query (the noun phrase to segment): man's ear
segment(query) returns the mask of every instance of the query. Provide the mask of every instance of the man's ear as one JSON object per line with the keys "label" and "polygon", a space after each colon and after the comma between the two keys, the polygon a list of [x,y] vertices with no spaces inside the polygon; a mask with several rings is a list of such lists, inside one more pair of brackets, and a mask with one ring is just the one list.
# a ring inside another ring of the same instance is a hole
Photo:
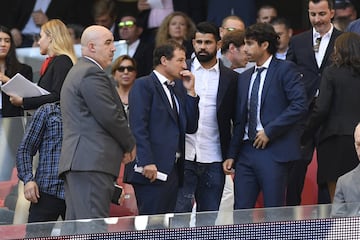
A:
{"label": "man's ear", "polygon": [[90,41],[87,45],[88,48],[90,52],[95,52],[95,44],[94,43]]}
{"label": "man's ear", "polygon": [[161,64],[165,66],[167,65],[167,60],[165,56],[162,56],[160,59]]}
{"label": "man's ear", "polygon": [[237,47],[232,43],[230,43],[229,46],[229,51],[231,52],[235,51]]}
{"label": "man's ear", "polygon": [[222,46],[222,41],[221,38],[218,42],[217,40],[217,50],[219,50]]}
{"label": "man's ear", "polygon": [[262,43],[261,42],[261,46],[264,50],[268,49],[269,45],[269,43],[270,42],[266,41]]}

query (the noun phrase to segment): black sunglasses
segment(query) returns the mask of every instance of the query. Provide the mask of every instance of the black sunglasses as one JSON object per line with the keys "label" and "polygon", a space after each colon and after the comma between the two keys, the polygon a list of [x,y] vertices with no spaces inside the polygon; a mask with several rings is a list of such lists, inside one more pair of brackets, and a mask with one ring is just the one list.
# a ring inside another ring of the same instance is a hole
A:
{"label": "black sunglasses", "polygon": [[132,72],[136,70],[135,67],[131,66],[120,66],[116,69],[120,72],[124,72],[125,70],[126,68],[128,72]]}

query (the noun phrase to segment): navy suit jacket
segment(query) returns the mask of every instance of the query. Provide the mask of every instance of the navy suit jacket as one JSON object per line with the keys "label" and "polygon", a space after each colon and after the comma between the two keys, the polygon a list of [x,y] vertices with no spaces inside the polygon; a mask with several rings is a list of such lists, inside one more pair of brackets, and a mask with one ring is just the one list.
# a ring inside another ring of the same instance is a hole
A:
{"label": "navy suit jacket", "polygon": [[[305,90],[301,81],[301,74],[296,70],[296,65],[291,62],[277,59],[274,56],[268,68],[261,96],[260,115],[260,120],[266,134],[270,140],[267,146],[263,151],[269,151],[269,158],[276,160],[274,161],[285,162],[300,159],[300,132],[297,123],[307,111]],[[250,85],[251,77],[254,71],[254,67],[240,74],[237,91],[238,93],[236,104],[236,115],[234,127],[234,135],[231,141],[228,157],[233,159],[237,159],[238,154],[241,150],[248,116],[248,93]]]}
{"label": "navy suit jacket", "polygon": [[331,61],[330,56],[333,51],[334,45],[336,39],[342,32],[334,28],[320,68],[318,66],[316,62],[315,55],[313,48],[313,40],[312,29],[300,34],[293,36],[289,44],[289,49],[287,53],[287,59],[296,63],[299,68],[299,70],[303,75],[302,81],[304,82],[308,99],[308,104],[311,103],[316,92],[319,89],[322,73],[325,67],[331,65]]}
{"label": "navy suit jacket", "polygon": [[[137,166],[145,166],[151,164],[155,164],[158,170],[169,175],[174,166],[176,153],[180,147],[181,156],[177,163],[178,165],[180,183],[182,182],[184,155],[185,133],[193,133],[197,130],[199,113],[198,108],[199,97],[192,97],[187,94],[186,90],[183,86],[181,80],[177,80],[174,89],[179,106],[179,115],[178,122],[163,87],[153,71],[151,74],[137,79],[131,89],[129,96],[129,121],[131,130],[135,137],[137,146],[137,155],[136,162]],[[133,183],[150,183],[150,181],[142,175],[134,172],[129,174],[129,180]]]}
{"label": "navy suit jacket", "polygon": [[[231,137],[231,133],[232,121],[234,117],[235,112],[235,108],[236,92],[237,81],[239,74],[236,72],[224,66],[221,60],[219,60],[219,65],[220,73],[216,104],[217,114],[217,121],[219,130],[220,138],[220,142],[223,160],[225,160],[226,156],[229,146]],[[188,69],[191,69],[192,60],[187,60]]]}

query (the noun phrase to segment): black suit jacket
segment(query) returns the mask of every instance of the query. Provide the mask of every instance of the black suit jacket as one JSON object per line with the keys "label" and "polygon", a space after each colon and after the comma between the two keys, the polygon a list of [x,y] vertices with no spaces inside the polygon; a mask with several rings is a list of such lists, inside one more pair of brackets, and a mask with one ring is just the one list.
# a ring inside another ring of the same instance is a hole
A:
{"label": "black suit jacket", "polygon": [[[14,106],[14,105],[10,103],[10,97],[3,92],[2,93],[2,116],[4,117],[8,117],[23,116],[23,108],[21,107]],[[23,64],[21,64],[19,69],[17,71],[30,81],[33,81],[33,74],[32,69],[29,65]],[[6,75],[11,78],[16,74],[9,74],[7,69],[4,75]]]}
{"label": "black suit jacket", "polygon": [[[14,7],[14,11],[12,15],[13,18],[11,27],[21,30],[24,28],[32,13],[34,9],[35,4],[36,0],[25,0],[27,1],[19,0],[15,0]],[[74,15],[73,11],[74,1],[70,0],[52,0],[49,5],[47,10],[45,14],[46,14],[49,19],[53,19],[57,18],[62,20],[63,22],[68,23],[70,22]]]}
{"label": "black suit jacket", "polygon": [[137,77],[140,77],[148,75],[151,73],[153,67],[152,62],[152,58],[154,48],[153,44],[149,44],[145,42],[141,39],[140,42],[137,48],[133,57],[136,61],[137,65]]}
{"label": "black suit jacket", "polygon": [[39,86],[50,92],[51,94],[34,97],[23,98],[23,106],[25,110],[33,109],[37,108],[43,104],[48,103],[55,102],[60,100],[60,92],[64,81],[66,76],[73,64],[70,58],[66,55],[60,55],[55,57],[49,64],[44,74],[40,78],[38,82]]}
{"label": "black suit jacket", "polygon": [[342,32],[334,28],[324,57],[320,69],[316,63],[315,54],[313,48],[313,40],[312,29],[300,34],[293,36],[289,44],[289,49],[287,53],[287,60],[290,60],[296,63],[299,68],[299,70],[303,75],[303,81],[305,85],[309,105],[311,103],[316,92],[319,89],[321,78],[322,73],[325,67],[330,65],[331,61],[330,56],[333,51],[334,45],[336,39]]}
{"label": "black suit jacket", "polygon": [[[217,121],[219,130],[220,138],[220,142],[223,160],[227,159],[227,152],[230,144],[231,136],[231,131],[232,121],[235,115],[236,90],[237,86],[238,73],[224,66],[221,60],[219,60],[219,64],[220,74],[216,105],[217,111]],[[193,59],[187,61],[188,69],[191,69],[191,66]]]}
{"label": "black suit jacket", "polygon": [[355,73],[348,67],[341,67],[339,68],[333,65],[325,69],[323,75],[321,82],[319,98],[318,96],[316,103],[307,126],[304,132],[302,141],[304,142],[312,136],[317,130],[321,126],[319,134],[319,144],[330,136],[339,135],[353,135],[354,129],[360,119],[360,110],[357,106],[360,101],[360,73]]}

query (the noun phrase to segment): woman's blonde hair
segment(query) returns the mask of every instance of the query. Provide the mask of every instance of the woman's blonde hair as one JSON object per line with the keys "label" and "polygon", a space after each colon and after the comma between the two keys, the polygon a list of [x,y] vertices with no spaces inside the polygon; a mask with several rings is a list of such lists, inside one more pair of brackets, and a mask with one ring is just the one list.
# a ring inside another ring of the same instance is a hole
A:
{"label": "woman's blonde hair", "polygon": [[72,39],[68,30],[66,26],[61,20],[57,19],[52,19],[47,22],[41,26],[41,28],[45,34],[51,38],[51,43],[49,46],[49,50],[55,55],[67,55],[72,61],[74,65],[77,61],[77,57],[76,57]]}
{"label": "woman's blonde hair", "polygon": [[169,34],[169,29],[170,21],[176,16],[181,16],[185,19],[186,25],[186,33],[184,37],[184,40],[191,40],[196,29],[194,22],[184,13],[183,12],[175,11],[167,16],[163,21],[159,27],[157,31],[156,37],[155,42],[156,40],[156,46],[162,45],[168,41],[171,37]]}

